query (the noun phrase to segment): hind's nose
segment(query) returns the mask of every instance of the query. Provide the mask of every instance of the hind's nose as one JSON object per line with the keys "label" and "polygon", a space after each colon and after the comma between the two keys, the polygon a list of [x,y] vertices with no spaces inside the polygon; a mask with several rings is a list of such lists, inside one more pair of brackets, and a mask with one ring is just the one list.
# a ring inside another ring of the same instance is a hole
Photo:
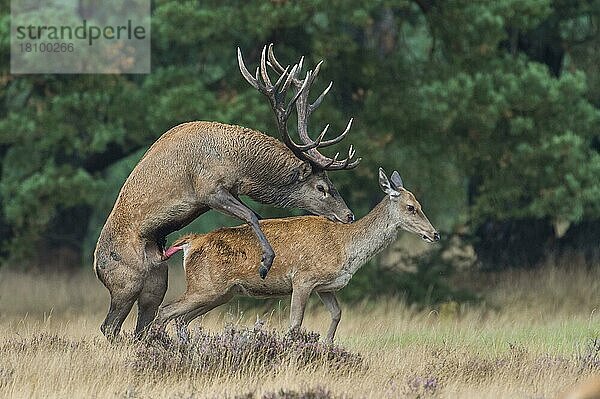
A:
{"label": "hind's nose", "polygon": [[441,238],[439,233],[437,232],[435,232],[434,235],[434,239],[435,241],[439,241]]}
{"label": "hind's nose", "polygon": [[353,213],[350,211],[347,215],[347,222],[349,223],[353,223],[355,221],[355,217]]}

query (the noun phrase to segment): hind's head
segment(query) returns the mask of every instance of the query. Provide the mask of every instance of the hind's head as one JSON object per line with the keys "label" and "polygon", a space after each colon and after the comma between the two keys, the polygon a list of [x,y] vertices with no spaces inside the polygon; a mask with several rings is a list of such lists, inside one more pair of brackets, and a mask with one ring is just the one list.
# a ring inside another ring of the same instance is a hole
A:
{"label": "hind's head", "polygon": [[412,193],[404,188],[402,180],[398,172],[394,171],[389,180],[382,168],[379,168],[379,182],[382,189],[388,196],[391,216],[398,228],[420,235],[425,241],[430,242],[439,241],[440,235],[430,222],[424,213],[420,204]]}

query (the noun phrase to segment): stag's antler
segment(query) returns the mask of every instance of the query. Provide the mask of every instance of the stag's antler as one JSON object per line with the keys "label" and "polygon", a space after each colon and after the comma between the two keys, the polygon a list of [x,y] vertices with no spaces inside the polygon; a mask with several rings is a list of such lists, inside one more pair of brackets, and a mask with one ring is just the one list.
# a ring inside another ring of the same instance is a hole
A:
{"label": "stag's antler", "polygon": [[[312,113],[320,104],[332,86],[332,81],[311,105],[308,100],[310,88],[318,74],[323,61],[319,62],[315,69],[307,71],[304,79],[299,78],[303,65],[304,57],[300,58],[299,62],[291,67],[289,65],[284,68],[276,59],[273,52],[273,44],[263,47],[260,65],[256,70],[254,77],[245,66],[239,47],[237,51],[238,61],[240,70],[245,79],[255,88],[268,97],[275,114],[279,132],[284,142],[299,158],[307,161],[319,168],[326,170],[352,169],[359,164],[361,158],[352,160],[355,154],[352,144],[348,152],[348,157],[342,160],[338,160],[339,152],[331,159],[320,153],[318,149],[338,143],[346,136],[350,129],[353,120],[351,118],[343,132],[333,139],[322,141],[328,130],[330,124],[327,124],[315,141],[311,139],[307,131],[309,118]],[[297,144],[291,138],[287,129],[287,121],[295,104],[297,110],[298,130],[299,136],[303,144]],[[295,92],[290,102],[286,106],[285,101],[287,91],[293,83]],[[274,85],[268,74],[267,65],[280,76]]]}

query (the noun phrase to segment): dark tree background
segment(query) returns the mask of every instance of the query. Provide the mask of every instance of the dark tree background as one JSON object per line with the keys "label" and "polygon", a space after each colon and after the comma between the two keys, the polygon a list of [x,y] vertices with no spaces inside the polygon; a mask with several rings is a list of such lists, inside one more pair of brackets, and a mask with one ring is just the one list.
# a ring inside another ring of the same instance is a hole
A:
{"label": "dark tree background", "polygon": [[[304,54],[311,65],[324,58],[320,87],[334,80],[334,89],[312,119],[314,131],[327,123],[340,130],[351,115],[356,122],[349,138],[365,161],[355,171],[330,173],[355,213],[362,215],[382,197],[376,182],[377,166],[400,170],[408,188],[419,197],[431,220],[448,232],[459,231],[473,244],[483,268],[534,267],[552,253],[575,254],[591,262],[599,260],[600,229],[600,0],[416,0],[208,1],[153,1],[151,75],[9,75],[9,0],[2,0],[0,23],[0,239],[2,257],[51,265],[56,258],[74,266],[89,262],[95,240],[122,183],[145,149],[168,128],[188,120],[216,120],[251,127],[272,134],[276,132],[267,101],[240,77],[234,51],[240,45],[250,65],[256,65],[263,44],[274,41],[279,59],[291,63]],[[190,229],[205,230],[233,222],[213,213],[202,216]],[[291,211],[255,206],[262,215],[273,216],[288,215]]]}

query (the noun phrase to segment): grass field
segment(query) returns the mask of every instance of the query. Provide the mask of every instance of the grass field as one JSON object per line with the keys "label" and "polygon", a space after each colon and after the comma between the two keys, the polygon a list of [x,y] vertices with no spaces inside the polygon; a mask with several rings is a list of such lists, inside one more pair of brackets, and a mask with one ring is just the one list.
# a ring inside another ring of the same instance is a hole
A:
{"label": "grass field", "polygon": [[[145,368],[140,353],[141,344],[126,339],[115,345],[107,344],[98,330],[108,303],[108,294],[90,271],[72,275],[22,274],[0,268],[0,397],[139,398],[302,397],[275,395],[282,389],[306,393],[305,397],[392,398],[400,397],[481,398],[552,398],[575,382],[600,371],[600,272],[570,272],[553,268],[535,272],[516,272],[500,275],[484,274],[473,280],[483,298],[482,303],[467,306],[450,303],[419,311],[393,299],[357,305],[345,304],[336,342],[352,353],[359,353],[363,359],[363,367],[336,369],[318,361],[303,367],[291,360],[272,367],[264,365],[254,368],[217,369],[185,368],[162,373],[151,367]],[[236,300],[208,314],[201,322],[204,329],[217,333],[227,325],[253,326],[257,316],[266,321],[265,329],[285,331],[287,323],[287,298],[268,308],[242,311]],[[330,317],[316,302],[307,312],[305,328],[324,333]],[[183,278],[180,271],[173,267],[168,299],[182,292]],[[132,330],[133,319],[130,315],[124,330]]]}

